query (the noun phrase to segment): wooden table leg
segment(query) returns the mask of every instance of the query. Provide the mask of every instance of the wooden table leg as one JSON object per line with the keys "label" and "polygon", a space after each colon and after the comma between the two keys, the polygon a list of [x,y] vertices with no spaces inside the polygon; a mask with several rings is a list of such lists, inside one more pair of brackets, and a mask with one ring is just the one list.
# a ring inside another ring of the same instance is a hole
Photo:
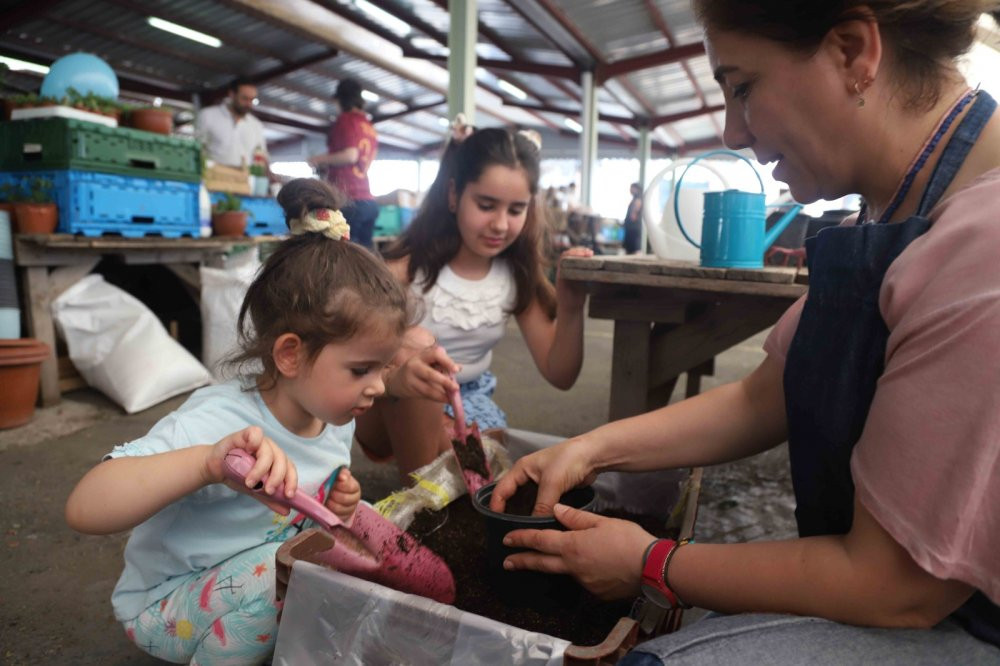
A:
{"label": "wooden table leg", "polygon": [[41,374],[40,389],[42,406],[52,406],[60,401],[58,370],[56,358],[56,338],[54,324],[51,313],[51,297],[49,286],[48,268],[43,266],[31,266],[24,268],[23,281],[27,303],[26,316],[28,336],[39,340],[49,345],[51,354],[41,365]]}
{"label": "wooden table leg", "polygon": [[614,326],[612,361],[611,393],[609,403],[609,420],[613,421],[642,413],[646,410],[649,388],[649,357],[651,334],[651,326],[649,322],[622,320],[617,320]]}

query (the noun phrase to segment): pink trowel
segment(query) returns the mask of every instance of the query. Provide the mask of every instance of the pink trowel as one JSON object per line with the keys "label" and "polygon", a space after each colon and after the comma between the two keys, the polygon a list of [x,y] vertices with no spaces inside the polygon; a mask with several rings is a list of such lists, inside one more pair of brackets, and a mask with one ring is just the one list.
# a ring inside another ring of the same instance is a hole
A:
{"label": "pink trowel", "polygon": [[482,487],[492,481],[492,475],[483,446],[478,424],[474,422],[470,430],[467,426],[460,391],[454,391],[448,396],[455,415],[455,425],[453,433],[450,433],[452,448],[458,462],[467,489],[470,497],[474,497],[476,492]]}
{"label": "pink trowel", "polygon": [[[283,484],[279,484],[272,495],[267,495],[263,489],[266,481],[266,475],[251,491],[260,498],[279,503],[298,511],[320,525],[335,537],[335,546],[316,556],[337,570],[350,575],[382,584],[397,590],[430,598],[443,603],[453,603],[455,598],[454,578],[446,563],[435,553],[418,542],[409,534],[365,504],[359,504],[350,527],[317,500],[298,489],[292,498],[285,497]],[[242,485],[256,461],[253,455],[241,449],[232,449],[226,456],[223,467],[227,477]]]}

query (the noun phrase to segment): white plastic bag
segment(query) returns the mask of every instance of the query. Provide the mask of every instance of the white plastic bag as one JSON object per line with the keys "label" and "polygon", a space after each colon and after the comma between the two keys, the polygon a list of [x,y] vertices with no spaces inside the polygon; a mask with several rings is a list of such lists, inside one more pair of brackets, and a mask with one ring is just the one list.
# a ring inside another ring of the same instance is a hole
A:
{"label": "white plastic bag", "polygon": [[213,378],[201,363],[170,336],[153,312],[137,299],[105,281],[101,275],[92,273],[65,291],[52,304],[53,315],[59,330],[66,340],[71,361],[88,384],[100,390],[130,413],[145,409],[168,398],[211,382]]}
{"label": "white plastic bag", "polygon": [[405,664],[416,666],[466,666],[472,664],[543,666],[559,666],[569,642],[545,634],[527,631],[421,597],[400,592],[304,561],[296,561],[293,566],[272,662],[275,666],[297,666],[303,664],[331,664],[358,666]]}
{"label": "white plastic bag", "polygon": [[259,256],[256,248],[231,260],[224,268],[200,267],[201,294],[200,309],[203,329],[202,342],[202,361],[218,382],[229,378],[225,375],[223,360],[238,348],[237,320],[244,297],[260,266]]}

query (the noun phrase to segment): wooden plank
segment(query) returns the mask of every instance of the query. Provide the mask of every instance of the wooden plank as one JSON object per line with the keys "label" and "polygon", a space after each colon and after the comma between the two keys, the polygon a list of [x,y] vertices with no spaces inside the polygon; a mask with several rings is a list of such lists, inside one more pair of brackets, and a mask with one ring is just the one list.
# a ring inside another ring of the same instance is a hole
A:
{"label": "wooden plank", "polygon": [[46,407],[56,404],[60,401],[60,392],[58,382],[58,369],[55,356],[56,344],[55,327],[52,319],[50,306],[48,269],[44,267],[31,267],[24,269],[22,283],[25,290],[25,300],[28,305],[26,314],[28,337],[33,337],[50,346],[50,356],[41,363],[40,382],[41,404]]}
{"label": "wooden plank", "polygon": [[734,280],[697,278],[661,275],[633,274],[603,271],[589,271],[572,268],[563,268],[561,274],[565,279],[599,283],[639,285],[662,288],[683,289],[705,292],[770,296],[795,299],[807,290],[805,285],[791,283],[783,284],[756,281],[752,282]]}
{"label": "wooden plank", "polygon": [[768,267],[764,269],[728,269],[724,279],[733,280],[758,281],[762,282],[790,284],[794,282],[798,269],[795,267]]}

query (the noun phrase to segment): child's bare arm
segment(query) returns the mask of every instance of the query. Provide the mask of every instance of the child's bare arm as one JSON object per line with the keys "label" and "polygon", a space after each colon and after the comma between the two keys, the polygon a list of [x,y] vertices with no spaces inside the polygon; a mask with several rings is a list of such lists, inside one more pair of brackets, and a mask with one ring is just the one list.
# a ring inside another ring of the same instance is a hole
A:
{"label": "child's bare arm", "polygon": [[198,445],[154,455],[117,458],[103,462],[88,472],[72,492],[67,502],[65,514],[68,525],[78,531],[91,534],[111,534],[134,527],[174,501],[209,484],[223,481],[222,462],[227,452],[234,448],[243,448],[257,456],[257,462],[247,478],[248,488],[270,471],[266,489],[270,492],[283,480],[288,495],[294,494],[297,478],[294,466],[281,450],[255,425],[234,433],[211,445]]}

